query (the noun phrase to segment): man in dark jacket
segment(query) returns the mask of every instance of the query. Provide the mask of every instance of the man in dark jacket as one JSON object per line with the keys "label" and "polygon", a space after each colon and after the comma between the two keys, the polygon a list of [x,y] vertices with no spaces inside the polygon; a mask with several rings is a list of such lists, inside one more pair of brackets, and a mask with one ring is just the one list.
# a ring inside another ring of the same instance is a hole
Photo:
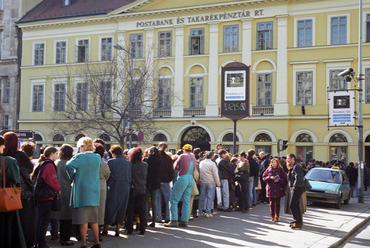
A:
{"label": "man in dark jacket", "polygon": [[169,222],[170,220],[170,215],[169,200],[171,192],[170,182],[173,180],[174,172],[173,166],[173,162],[170,156],[166,154],[168,146],[165,142],[162,142],[158,144],[158,149],[160,153],[161,178],[161,185],[157,195],[157,221],[161,222],[162,218],[162,196],[163,198],[163,202],[165,205],[165,222]]}
{"label": "man in dark jacket", "polygon": [[257,203],[255,185],[256,187],[255,182],[258,178],[259,174],[259,166],[254,158],[255,154],[255,150],[251,149],[247,151],[248,156],[247,158],[250,166],[249,183],[249,198],[250,196],[249,202],[249,207],[256,206]]}
{"label": "man in dark jacket", "polygon": [[265,171],[269,166],[270,164],[270,160],[268,159],[268,155],[266,155],[264,151],[261,151],[259,154],[259,155],[261,159],[260,177],[261,183],[261,191],[259,195],[259,200],[263,203],[267,203],[268,201],[268,199],[266,197],[266,183],[263,179],[262,181],[262,176]]}
{"label": "man in dark jacket", "polygon": [[217,164],[221,186],[222,201],[220,205],[218,207],[219,210],[228,211],[232,211],[229,207],[229,180],[232,176],[233,172],[229,162],[225,158],[227,154],[226,150],[223,149],[219,151],[219,156],[221,157],[217,160]]}
{"label": "man in dark jacket", "polygon": [[291,228],[294,229],[299,229],[301,228],[303,224],[302,213],[300,207],[300,199],[304,191],[304,173],[303,169],[300,164],[296,162],[296,158],[294,154],[289,154],[287,157],[287,163],[292,170],[291,171],[288,176],[289,184],[292,194],[291,202],[290,205],[290,209],[293,215],[294,221],[290,223]]}

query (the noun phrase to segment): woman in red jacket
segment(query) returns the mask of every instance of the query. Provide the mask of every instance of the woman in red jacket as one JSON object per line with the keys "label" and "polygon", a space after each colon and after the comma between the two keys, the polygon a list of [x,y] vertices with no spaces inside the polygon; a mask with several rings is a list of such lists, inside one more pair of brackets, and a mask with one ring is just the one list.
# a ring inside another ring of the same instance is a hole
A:
{"label": "woman in red jacket", "polygon": [[280,164],[278,158],[271,159],[270,165],[263,174],[262,178],[266,183],[266,197],[269,198],[270,203],[271,221],[278,222],[280,210],[280,201],[283,196],[285,191],[285,187],[287,183],[287,176],[283,168]]}

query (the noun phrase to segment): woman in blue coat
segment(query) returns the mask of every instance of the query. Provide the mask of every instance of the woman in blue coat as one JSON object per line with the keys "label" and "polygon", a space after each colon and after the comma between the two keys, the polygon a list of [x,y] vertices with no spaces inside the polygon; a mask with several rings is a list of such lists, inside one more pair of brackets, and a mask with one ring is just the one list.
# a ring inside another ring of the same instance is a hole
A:
{"label": "woman in blue coat", "polygon": [[120,228],[123,224],[123,222],[126,212],[129,197],[131,182],[131,163],[123,157],[123,150],[120,146],[116,145],[109,149],[114,158],[108,161],[108,166],[111,172],[110,177],[107,182],[107,189],[106,206],[104,224],[104,229],[102,235],[107,235],[109,225],[116,225],[116,232],[115,236],[119,236],[119,232]]}

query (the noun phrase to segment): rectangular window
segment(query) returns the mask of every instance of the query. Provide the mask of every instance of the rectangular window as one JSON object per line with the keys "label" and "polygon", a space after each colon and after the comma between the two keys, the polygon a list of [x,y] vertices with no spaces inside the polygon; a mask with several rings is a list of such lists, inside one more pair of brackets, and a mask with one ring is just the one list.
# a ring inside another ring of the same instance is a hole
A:
{"label": "rectangular window", "polygon": [[99,106],[100,110],[109,110],[111,106],[112,100],[112,83],[109,81],[101,81],[99,84],[99,95],[100,93],[99,100]]}
{"label": "rectangular window", "polygon": [[190,102],[189,107],[192,108],[203,108],[203,77],[192,77],[194,78],[190,78]]}
{"label": "rectangular window", "polygon": [[342,16],[338,17],[332,17],[331,20],[331,45],[346,44],[347,42],[347,17],[345,16]]}
{"label": "rectangular window", "polygon": [[132,58],[134,58],[138,59],[143,58],[143,34],[131,34],[130,37],[130,51]]}
{"label": "rectangular window", "polygon": [[300,161],[311,161],[313,158],[313,147],[311,146],[297,146],[296,149],[296,153],[297,159],[300,159]]}
{"label": "rectangular window", "polygon": [[237,25],[232,25],[230,26],[224,26],[224,40],[223,51],[226,52],[237,52],[239,51],[238,47],[239,35],[239,26]]}
{"label": "rectangular window", "polygon": [[65,84],[55,84],[54,87],[54,111],[65,111],[65,103],[66,93]]}
{"label": "rectangular window", "polygon": [[366,103],[370,103],[370,68],[369,68],[365,70],[365,99]]}
{"label": "rectangular window", "polygon": [[60,41],[56,42],[56,59],[55,63],[58,64],[62,64],[66,63],[66,41]]}
{"label": "rectangular window", "polygon": [[79,40],[76,49],[76,62],[78,62],[79,63],[88,61],[89,45],[89,40],[87,39],[82,39],[84,40]]}
{"label": "rectangular window", "polygon": [[88,108],[88,83],[86,82],[82,83],[77,83],[76,88],[76,106],[77,110],[87,110]]}
{"label": "rectangular window", "polygon": [[257,74],[257,106],[272,106],[272,74],[270,73],[266,73],[268,74]]}
{"label": "rectangular window", "polygon": [[42,112],[43,110],[44,91],[44,86],[42,85],[33,85],[33,89],[32,108],[32,112]]}
{"label": "rectangular window", "polygon": [[296,104],[299,105],[312,105],[313,103],[313,72],[311,71],[309,72],[297,72],[296,75],[296,81],[297,85],[296,86],[297,90],[296,94],[297,94],[296,100]]}
{"label": "rectangular window", "polygon": [[101,41],[101,61],[111,61],[112,59],[112,38],[102,38]]}
{"label": "rectangular window", "polygon": [[367,14],[366,17],[366,42],[370,42],[370,14]]}
{"label": "rectangular window", "polygon": [[313,23],[311,19],[306,19],[308,20],[299,20],[297,23],[297,36],[298,34],[297,41],[297,46],[300,47],[305,47],[312,46],[312,23]]}
{"label": "rectangular window", "polygon": [[257,42],[256,49],[259,50],[263,50],[272,49],[273,47],[273,22],[263,22],[261,23],[257,23]]}
{"label": "rectangular window", "polygon": [[169,78],[162,78],[158,80],[158,93],[157,108],[160,109],[170,109],[171,105],[171,79]]}
{"label": "rectangular window", "polygon": [[3,122],[2,129],[6,130],[9,129],[9,115],[4,115],[4,116]]}
{"label": "rectangular window", "polygon": [[45,44],[43,43],[37,43],[35,44],[34,45],[34,65],[43,65],[44,63]]}
{"label": "rectangular window", "polygon": [[189,46],[189,55],[195,55],[204,54],[204,28],[193,28],[195,29],[190,29]]}
{"label": "rectangular window", "polygon": [[10,97],[10,83],[7,79],[7,82],[6,80],[4,84],[3,99],[3,103],[9,103]]}
{"label": "rectangular window", "polygon": [[169,31],[158,32],[158,40],[159,38],[158,45],[159,43],[158,54],[160,56],[167,57],[172,56],[172,33],[173,32]]}
{"label": "rectangular window", "polygon": [[347,88],[347,81],[346,81],[345,77],[338,76],[338,72],[339,73],[345,69],[341,69],[339,70],[330,70],[329,73],[329,89],[332,90],[346,90]]}

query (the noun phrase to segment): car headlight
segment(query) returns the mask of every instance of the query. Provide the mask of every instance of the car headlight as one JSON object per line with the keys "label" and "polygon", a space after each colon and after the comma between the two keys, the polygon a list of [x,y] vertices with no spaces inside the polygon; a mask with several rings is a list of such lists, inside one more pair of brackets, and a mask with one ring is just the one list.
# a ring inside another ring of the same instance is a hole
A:
{"label": "car headlight", "polygon": [[336,190],[326,190],[325,193],[332,194],[338,194],[338,191]]}

